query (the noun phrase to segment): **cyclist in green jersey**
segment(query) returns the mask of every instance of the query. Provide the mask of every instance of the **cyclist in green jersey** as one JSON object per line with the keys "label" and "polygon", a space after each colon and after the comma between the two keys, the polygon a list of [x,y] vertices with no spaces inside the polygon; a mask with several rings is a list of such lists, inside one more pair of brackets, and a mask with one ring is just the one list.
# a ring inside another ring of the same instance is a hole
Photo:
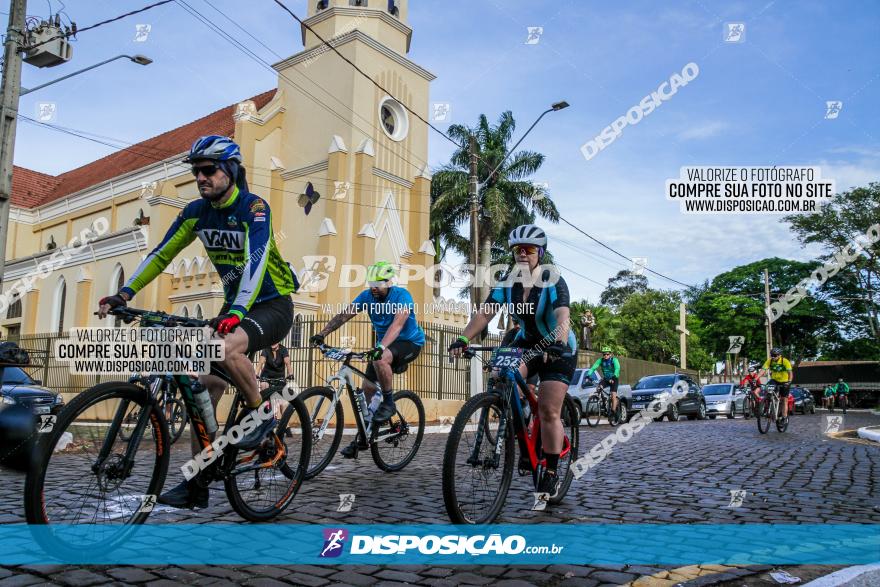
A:
{"label": "cyclist in green jersey", "polygon": [[602,350],[603,356],[597,359],[592,366],[587,372],[587,376],[591,376],[597,369],[601,369],[602,375],[602,379],[600,385],[607,386],[610,390],[610,395],[612,403],[612,413],[617,414],[618,406],[618,396],[617,392],[618,388],[620,371],[620,364],[618,359],[613,356],[611,347],[604,347]]}

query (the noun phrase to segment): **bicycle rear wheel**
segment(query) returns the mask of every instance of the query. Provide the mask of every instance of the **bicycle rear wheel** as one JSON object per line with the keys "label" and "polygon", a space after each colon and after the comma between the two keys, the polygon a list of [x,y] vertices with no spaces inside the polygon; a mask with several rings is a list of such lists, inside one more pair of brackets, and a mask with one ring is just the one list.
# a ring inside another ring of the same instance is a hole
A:
{"label": "bicycle rear wheel", "polygon": [[[50,554],[65,558],[75,558],[86,553],[105,552],[119,545],[128,535],[132,527],[146,520],[164,483],[170,459],[168,430],[163,415],[143,388],[124,382],[110,382],[95,386],[80,393],[60,413],[51,431],[40,435],[25,482],[24,498],[25,516],[28,524],[64,526],[60,530],[40,531],[34,536]],[[121,423],[128,413],[135,410],[142,414],[141,420],[128,431],[128,441],[120,435]],[[150,425],[157,432],[155,436],[147,430]]]}
{"label": "bicycle rear wheel", "polygon": [[766,434],[769,430],[770,426],[771,408],[771,401],[769,397],[766,397],[760,401],[755,410],[755,415],[758,429],[761,434]]}
{"label": "bicycle rear wheel", "polygon": [[[305,406],[310,419],[312,438],[309,466],[305,476],[306,480],[313,478],[326,468],[333,459],[342,439],[344,423],[343,408],[340,401],[333,402],[335,392],[329,387],[323,386],[306,389],[299,397]],[[294,407],[290,406],[287,410],[292,411]]]}
{"label": "bicycle rear wheel", "polygon": [[[498,393],[486,392],[477,395],[468,400],[456,417],[445,446],[442,474],[442,483],[445,508],[452,522],[458,524],[481,524],[493,522],[502,509],[512,480],[514,449],[512,423]],[[499,429],[504,426],[503,438],[499,438]]]}
{"label": "bicycle rear wheel", "polygon": [[288,507],[300,489],[309,465],[312,436],[308,412],[300,398],[296,397],[290,403],[276,427],[258,449],[239,451],[235,445],[228,446],[224,451],[223,459],[235,463],[224,482],[225,490],[233,509],[244,519],[254,522],[268,521],[278,516]]}
{"label": "bicycle rear wheel", "polygon": [[387,472],[394,472],[402,470],[415,457],[423,438],[425,427],[425,414],[423,405],[419,397],[413,391],[399,391],[394,394],[394,400],[396,407],[396,413],[387,421],[377,426],[372,426],[370,447],[373,460],[380,469]]}
{"label": "bicycle rear wheel", "polygon": [[597,427],[601,419],[601,408],[599,400],[595,395],[588,398],[585,409],[585,416],[588,426],[593,427]]}
{"label": "bicycle rear wheel", "polygon": [[557,472],[560,482],[556,496],[548,500],[550,504],[558,504],[563,500],[573,480],[572,463],[578,458],[579,436],[579,428],[575,419],[577,415],[577,410],[572,399],[566,396],[562,406],[561,417],[564,433],[569,442],[568,451],[561,455],[557,467]]}

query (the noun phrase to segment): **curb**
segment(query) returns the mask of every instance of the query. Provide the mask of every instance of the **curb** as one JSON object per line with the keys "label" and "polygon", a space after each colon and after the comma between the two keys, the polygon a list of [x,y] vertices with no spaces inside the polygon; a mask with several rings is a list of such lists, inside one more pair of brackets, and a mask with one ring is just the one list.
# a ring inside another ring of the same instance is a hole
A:
{"label": "curb", "polygon": [[858,436],[861,438],[874,441],[880,443],[880,427],[873,426],[875,427],[867,427],[859,428],[857,431]]}
{"label": "curb", "polygon": [[877,585],[880,581],[880,563],[874,564],[862,565],[845,568],[807,583],[802,587],[835,587],[847,584],[851,581],[862,578],[865,586],[870,584]]}

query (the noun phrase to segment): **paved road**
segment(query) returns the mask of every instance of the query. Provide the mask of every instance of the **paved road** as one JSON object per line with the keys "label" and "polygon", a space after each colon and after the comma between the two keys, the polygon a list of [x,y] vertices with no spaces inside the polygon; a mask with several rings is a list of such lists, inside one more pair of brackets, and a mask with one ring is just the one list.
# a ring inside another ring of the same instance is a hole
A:
{"label": "paved road", "polygon": [[[880,447],[826,437],[824,413],[794,417],[788,433],[759,435],[753,419],[651,423],[627,444],[619,445],[605,461],[574,483],[565,503],[544,512],[532,512],[531,488],[524,478],[514,480],[500,523],[744,523],[767,522],[820,523],[880,523]],[[639,566],[603,567],[549,565],[529,567],[325,567],[311,566],[234,568],[230,567],[0,567],[0,586],[45,583],[88,585],[112,582],[134,584],[234,584],[273,585],[284,583],[319,586],[332,584],[507,585],[617,585],[635,581],[636,585],[713,584],[768,570],[767,566],[739,569],[707,566],[678,569]],[[402,474],[381,473],[366,454],[357,463],[339,459],[315,481],[306,484],[280,523],[448,523],[442,502],[439,466],[446,434],[428,434],[417,457]],[[211,490],[211,507],[194,511],[155,510],[149,521],[159,523],[242,522],[227,503],[221,485]],[[22,522],[22,476],[5,470],[0,473],[0,523]],[[594,429],[581,426],[581,452],[598,443],[611,429],[604,425]],[[878,415],[850,412],[844,423],[844,430],[880,422]],[[337,512],[340,492],[358,496],[350,513]],[[741,507],[729,508],[731,490],[747,491]],[[175,463],[183,463],[185,442],[175,444]],[[166,487],[176,482],[176,468],[173,464]],[[767,454],[778,455],[775,465],[767,464]]]}

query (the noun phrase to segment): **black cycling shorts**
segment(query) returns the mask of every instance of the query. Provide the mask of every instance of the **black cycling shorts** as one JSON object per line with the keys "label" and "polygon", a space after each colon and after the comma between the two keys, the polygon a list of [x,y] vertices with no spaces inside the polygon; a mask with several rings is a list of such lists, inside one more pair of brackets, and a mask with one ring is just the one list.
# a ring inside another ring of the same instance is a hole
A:
{"label": "black cycling shorts", "polygon": [[781,397],[787,397],[789,394],[790,383],[786,382],[776,382],[776,388],[777,394]]}
{"label": "black cycling shorts", "polygon": [[[417,345],[410,341],[396,340],[386,347],[391,353],[393,358],[391,365],[392,371],[397,372],[401,370],[412,361],[420,354],[422,347]],[[371,361],[365,372],[367,379],[377,383],[377,375]]]}
{"label": "black cycling shorts", "polygon": [[619,379],[618,377],[612,377],[608,378],[603,378],[601,383],[608,386],[611,393],[616,393],[618,389]]}
{"label": "black cycling shorts", "polygon": [[522,341],[516,341],[520,344],[514,343],[512,346],[525,349],[523,359],[528,359],[526,362],[527,374],[526,378],[528,379],[537,375],[541,382],[548,381],[559,381],[569,385],[576,369],[576,357],[573,353],[569,358],[564,358],[556,356],[547,356],[547,362],[544,361],[544,353],[537,350],[533,350]]}
{"label": "black cycling shorts", "polygon": [[[293,302],[289,296],[283,296],[253,305],[238,326],[248,335],[248,342],[247,355],[264,349],[284,339],[292,328],[294,319],[293,312]],[[229,307],[224,304],[221,314],[227,313]]]}

